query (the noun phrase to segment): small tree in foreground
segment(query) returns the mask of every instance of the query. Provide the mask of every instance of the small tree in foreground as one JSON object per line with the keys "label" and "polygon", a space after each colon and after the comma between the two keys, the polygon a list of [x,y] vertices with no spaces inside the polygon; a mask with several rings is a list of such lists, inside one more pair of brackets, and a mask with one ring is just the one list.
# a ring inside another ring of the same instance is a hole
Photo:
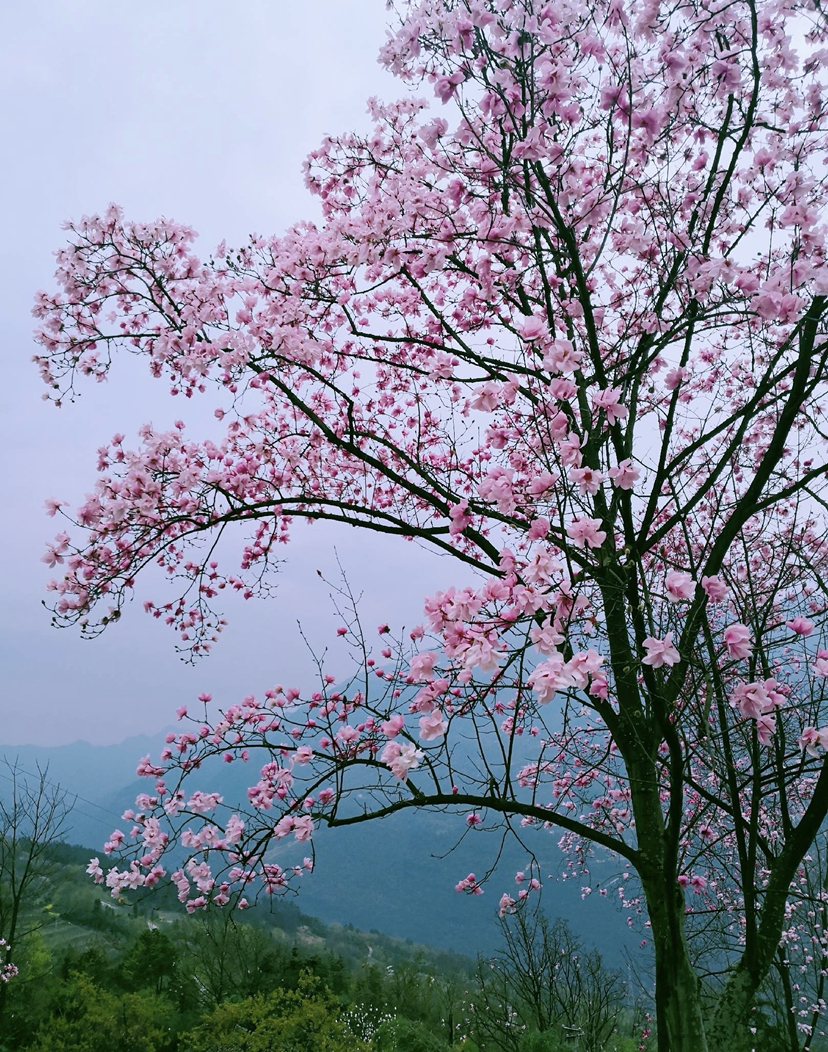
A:
{"label": "small tree in foreground", "polygon": [[[545,853],[550,831],[576,872],[596,849],[619,858],[621,901],[636,909],[628,881],[640,882],[654,949],[659,1049],[677,1052],[751,1048],[751,1014],[789,922],[788,893],[828,812],[826,711],[826,396],[826,19],[818,0],[691,0],[685,4],[611,0],[409,0],[381,55],[390,71],[437,98],[438,112],[410,97],[390,106],[372,101],[373,131],[327,139],[307,161],[307,185],[321,202],[325,220],[199,259],[192,230],[170,221],[128,223],[117,208],[70,225],[70,244],[58,254],[58,293],[38,297],[40,370],[59,404],[83,377],[104,380],[120,349],[142,356],[178,395],[212,395],[223,434],[200,441],[179,421],[167,431],[146,425],[134,450],[120,434],[99,452],[99,482],[74,516],[50,502],[71,524],[51,545],[55,618],[92,634],[118,618],[145,566],[161,565],[172,593],[144,605],[178,632],[182,647],[195,656],[209,650],[223,622],[213,605],[225,589],[266,592],[276,549],[299,521],[322,519],[422,543],[480,574],[477,587],[448,587],[426,602],[426,622],[405,643],[382,627],[374,640],[351,617],[340,629],[359,655],[360,674],[346,686],[327,666],[315,691],[279,686],[218,711],[205,702],[160,759],[140,768],[158,783],[137,802],[134,863],[105,875],[114,892],[160,880],[173,841],[193,854],[172,876],[189,910],[283,888],[294,876],[267,849],[286,836],[310,846],[315,826],[365,822],[406,808],[439,807],[470,827],[497,823]],[[249,814],[228,813],[207,786],[178,786],[213,753],[256,762]],[[706,919],[731,935],[722,966],[702,989],[687,935]],[[237,525],[247,538],[239,566],[225,569],[221,544]],[[472,873],[457,888],[482,890]]]}
{"label": "small tree in foreground", "polygon": [[522,1052],[526,1033],[537,1032],[562,1042],[567,1033],[578,1036],[582,1052],[603,1052],[621,1019],[626,993],[619,975],[605,967],[597,950],[588,951],[572,933],[565,921],[559,919],[552,923],[539,909],[522,908],[501,918],[502,946],[493,958],[479,960],[477,978],[479,990],[474,1018],[476,1039],[482,1047]]}
{"label": "small tree in foreground", "polygon": [[[34,774],[26,772],[19,763],[3,758],[0,762],[0,932],[3,936],[0,940],[0,1033],[13,1034],[13,1027],[6,1017],[9,1004],[9,980],[18,976],[18,966],[23,967],[23,961],[19,955],[27,940],[46,923],[42,907],[49,890],[49,883],[60,869],[51,851],[66,833],[71,804],[67,792],[49,780],[47,768]],[[26,968],[18,981],[22,985],[31,980],[38,981],[40,976],[26,974]],[[13,955],[17,955],[18,965],[13,964]]]}

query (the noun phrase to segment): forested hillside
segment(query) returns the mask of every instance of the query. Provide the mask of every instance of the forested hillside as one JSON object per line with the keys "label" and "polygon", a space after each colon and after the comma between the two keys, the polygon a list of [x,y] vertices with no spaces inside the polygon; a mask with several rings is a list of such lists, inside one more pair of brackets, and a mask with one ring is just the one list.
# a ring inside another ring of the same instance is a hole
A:
{"label": "forested hillside", "polygon": [[[446,1052],[450,1049],[550,1052],[562,1046],[567,1027],[583,1032],[584,1048],[633,1051],[647,1027],[644,1009],[616,972],[604,968],[598,956],[572,938],[564,925],[544,926],[545,949],[574,960],[583,955],[582,975],[565,997],[545,1005],[503,985],[510,963],[507,952],[480,961],[305,916],[293,901],[279,900],[241,915],[218,911],[183,917],[168,887],[142,894],[133,901],[114,901],[85,877],[88,850],[56,843],[49,849],[50,877],[34,884],[24,907],[31,934],[15,948],[19,973],[8,985],[0,1048],[5,1052],[156,1052],[226,1050],[310,1052],[373,1049],[377,1052]],[[509,949],[503,933],[516,928],[489,920],[505,951]],[[595,1001],[598,990],[605,993],[603,1004]]]}

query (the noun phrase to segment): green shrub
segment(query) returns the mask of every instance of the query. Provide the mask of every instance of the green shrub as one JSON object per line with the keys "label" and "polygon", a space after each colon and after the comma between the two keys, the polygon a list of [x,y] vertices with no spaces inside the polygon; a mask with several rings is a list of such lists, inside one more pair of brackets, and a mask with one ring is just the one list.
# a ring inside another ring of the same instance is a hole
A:
{"label": "green shrub", "polygon": [[375,1052],[448,1052],[448,1046],[434,1034],[425,1024],[409,1020],[403,1017],[397,1017],[382,1024],[376,1031],[373,1041]]}

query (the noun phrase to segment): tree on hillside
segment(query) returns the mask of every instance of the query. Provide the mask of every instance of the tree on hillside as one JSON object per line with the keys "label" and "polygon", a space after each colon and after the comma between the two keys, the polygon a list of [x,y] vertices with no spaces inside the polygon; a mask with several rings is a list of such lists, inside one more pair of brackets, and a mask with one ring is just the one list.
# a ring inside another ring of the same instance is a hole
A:
{"label": "tree on hillside", "polygon": [[[16,761],[1,759],[0,764],[0,930],[6,938],[0,941],[0,974],[16,975],[17,971],[12,964],[13,954],[21,965],[20,951],[26,939],[44,925],[44,913],[33,909],[38,897],[48,891],[48,882],[59,869],[49,851],[65,832],[71,804],[65,791],[48,779],[48,769],[38,770],[36,776],[26,773]],[[3,1018],[7,1008],[9,995],[9,982],[0,982],[0,1032],[4,1029]],[[17,982],[25,983],[25,971]]]}
{"label": "tree on hillside", "polygon": [[[360,671],[346,686],[327,666],[310,692],[279,686],[219,710],[207,697],[160,759],[142,766],[158,783],[136,805],[134,863],[105,875],[113,891],[161,880],[169,837],[193,853],[172,876],[189,910],[283,888],[295,875],[267,850],[287,836],[310,846],[314,827],[368,821],[406,808],[441,808],[461,829],[500,824],[545,860],[501,904],[505,912],[548,871],[549,831],[577,874],[595,850],[619,858],[621,901],[635,911],[639,886],[654,948],[659,1049],[674,1052],[751,1048],[751,1015],[787,924],[789,890],[828,813],[826,705],[826,367],[826,16],[817,0],[693,0],[685,5],[625,0],[400,0],[397,23],[380,57],[390,71],[437,101],[371,102],[372,131],[329,138],[307,160],[306,183],[321,203],[325,220],[199,258],[191,230],[172,221],[128,222],[117,207],[69,225],[69,245],[58,254],[57,292],[38,296],[39,366],[57,404],[69,401],[82,377],[104,380],[121,349],[142,356],[177,395],[213,397],[223,435],[199,441],[179,420],[168,431],[145,425],[134,449],[121,434],[100,450],[98,485],[74,515],[58,500],[49,509],[70,521],[49,549],[56,621],[93,634],[119,618],[146,566],[162,566],[171,591],[144,604],[194,656],[208,652],[223,625],[215,604],[225,590],[266,594],[277,547],[302,520],[326,520],[423,544],[479,576],[476,587],[451,586],[426,601],[426,623],[404,640],[382,626],[376,638],[351,613],[339,629],[359,657]],[[213,752],[256,763],[249,815],[231,814],[190,774]],[[723,970],[696,969],[685,911],[703,905],[732,918],[734,934]],[[238,567],[222,563],[222,542],[237,526],[247,538]],[[467,875],[457,889],[479,893],[481,875]],[[110,852],[130,841],[130,830],[113,835]]]}

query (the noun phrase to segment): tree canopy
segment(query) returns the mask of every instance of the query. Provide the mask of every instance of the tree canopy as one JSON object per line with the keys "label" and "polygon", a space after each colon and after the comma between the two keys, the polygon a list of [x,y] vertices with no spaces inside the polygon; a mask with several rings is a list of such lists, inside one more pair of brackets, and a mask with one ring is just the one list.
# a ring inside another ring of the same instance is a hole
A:
{"label": "tree canopy", "polygon": [[[691,0],[687,3],[542,0],[412,0],[402,3],[380,60],[408,86],[401,102],[371,102],[372,132],[329,137],[307,160],[306,185],[320,200],[325,220],[199,257],[193,230],[174,221],[130,222],[118,208],[69,224],[69,245],[58,253],[57,292],[38,295],[39,366],[56,403],[65,403],[84,376],[103,381],[121,351],[137,354],[180,395],[213,399],[220,437],[192,438],[184,422],[142,429],[134,448],[119,434],[100,451],[96,486],[77,511],[49,502],[68,522],[51,547],[55,619],[92,635],[119,618],[147,566],[163,567],[170,591],[144,603],[195,657],[209,651],[222,628],[222,592],[267,593],[277,550],[301,520],[325,520],[414,540],[478,572],[478,587],[447,587],[425,602],[425,622],[406,638],[386,625],[366,632],[344,591],[342,632],[359,660],[352,680],[324,666],[310,690],[280,685],[221,709],[204,694],[162,756],[141,766],[155,782],[107,850],[137,844],[125,868],[89,867],[117,893],[163,879],[167,847],[177,842],[193,854],[172,876],[189,911],[283,888],[311,864],[314,828],[366,821],[408,808],[444,808],[461,828],[498,824],[541,856],[551,832],[577,872],[597,849],[619,858],[619,899],[630,916],[645,908],[655,956],[659,1049],[673,1052],[751,1048],[751,1012],[798,905],[791,893],[828,811],[826,683],[826,294],[826,19],[818,0]],[[209,754],[256,763],[248,814],[229,810],[193,774]],[[500,902],[505,914],[539,886],[549,867],[533,864]],[[715,926],[723,968],[713,977],[694,949],[696,933]],[[304,867],[279,865],[269,847],[288,837],[308,846]],[[246,538],[237,566],[221,548],[236,527]],[[820,1006],[807,1004],[798,1025],[810,1034]],[[469,873],[457,890],[480,893],[481,876]]]}

